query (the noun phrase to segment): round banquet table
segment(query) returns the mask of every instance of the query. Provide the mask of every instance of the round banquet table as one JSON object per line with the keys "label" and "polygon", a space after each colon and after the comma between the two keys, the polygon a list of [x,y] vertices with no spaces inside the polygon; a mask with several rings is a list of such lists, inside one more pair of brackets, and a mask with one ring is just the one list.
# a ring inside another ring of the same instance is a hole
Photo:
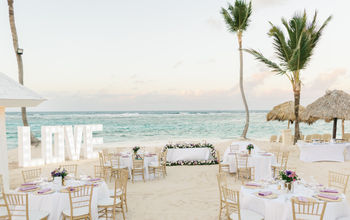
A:
{"label": "round banquet table", "polygon": [[[257,154],[253,154],[249,155],[248,160],[248,167],[254,167],[254,173],[255,181],[264,180],[270,180],[272,177],[272,173],[271,166],[276,160],[274,155],[273,154],[255,153]],[[230,166],[230,172],[235,174],[236,170],[236,162],[235,153],[228,153],[223,159],[223,163],[231,165]]]}
{"label": "round banquet table", "polygon": [[[144,163],[145,175],[145,179],[150,179],[149,171],[148,168],[151,163],[156,164],[158,164],[158,157],[157,155],[145,153],[143,156],[144,156]],[[130,177],[133,163],[133,159],[131,154],[126,154],[124,152],[120,158],[120,165],[128,167],[129,175]]]}
{"label": "round banquet table", "polygon": [[[89,183],[89,181],[66,180],[66,186],[60,186],[56,185],[52,182],[44,182],[40,184],[40,188],[50,188],[56,192],[44,195],[40,195],[34,192],[28,193],[28,199],[29,209],[44,211],[49,212],[49,220],[57,220],[62,219],[62,211],[70,208],[69,193],[60,192],[61,189],[71,186],[72,187],[81,186]],[[91,213],[94,220],[98,218],[97,201],[109,197],[109,190],[107,184],[103,181],[97,184],[99,185],[93,188],[93,193],[91,207],[92,208]],[[19,189],[15,190],[18,192]]]}
{"label": "round banquet table", "polygon": [[[282,190],[277,190],[277,184],[273,184],[269,185],[263,189],[252,189],[242,186],[240,196],[241,208],[248,209],[256,212],[264,216],[264,220],[292,220],[292,204],[290,199],[293,197],[303,196],[306,197],[311,197],[317,193],[316,188],[308,188],[301,184],[295,184],[294,193],[287,193]],[[339,202],[328,202],[326,208],[324,219],[327,220],[336,220],[337,218],[350,215],[349,210],[349,205],[346,200],[345,195],[340,195],[343,199]],[[260,191],[271,191],[279,196],[278,198],[272,199],[261,198],[256,195]]]}
{"label": "round banquet table", "polygon": [[254,150],[253,148],[251,152],[253,153],[253,154],[257,152],[261,151],[259,147],[251,142],[245,141],[239,141],[237,142],[232,142],[230,146],[226,149],[224,153],[224,157],[227,156],[228,153],[234,153],[234,151],[231,151],[231,146],[232,148],[232,149],[237,148],[238,148],[236,152],[240,152],[247,151],[246,147],[250,144],[253,144],[254,146]]}

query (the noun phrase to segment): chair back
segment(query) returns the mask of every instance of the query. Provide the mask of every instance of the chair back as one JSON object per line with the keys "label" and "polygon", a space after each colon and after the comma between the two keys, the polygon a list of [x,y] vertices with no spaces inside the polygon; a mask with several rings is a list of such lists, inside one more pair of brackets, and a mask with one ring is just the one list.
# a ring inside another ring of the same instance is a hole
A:
{"label": "chair back", "polygon": [[134,154],[133,156],[133,169],[143,169],[144,167],[144,159],[142,156],[140,159],[136,159]]}
{"label": "chair back", "polygon": [[279,162],[281,166],[282,167],[280,168],[285,170],[287,167],[288,160],[289,156],[289,152],[288,151],[284,151],[280,154],[281,156],[280,160]]}
{"label": "chair back", "polygon": [[344,133],[344,135],[343,139],[346,141],[350,141],[350,133]]}
{"label": "chair back", "polygon": [[23,180],[26,183],[32,181],[33,181],[40,178],[42,173],[42,172],[41,168],[36,168],[38,169],[23,170],[22,172]]}
{"label": "chair back", "polygon": [[306,135],[305,140],[305,142],[311,142],[312,140],[312,135]]}
{"label": "chair back", "polygon": [[104,167],[105,166],[95,165],[94,168],[94,177],[97,178],[103,178],[105,181],[106,177],[106,173]]}
{"label": "chair back", "polygon": [[15,218],[23,218],[27,220],[29,220],[28,205],[28,194],[5,194],[4,192],[4,198],[5,204],[7,207],[10,219]]}
{"label": "chair back", "polygon": [[279,136],[279,141],[278,142],[282,143],[283,139],[282,135]]}
{"label": "chair back", "polygon": [[236,163],[236,167],[237,169],[242,168],[247,168],[248,166],[248,155],[240,154],[236,153],[235,156]]}
{"label": "chair back", "polygon": [[307,216],[311,217],[312,216],[317,216],[321,217],[318,219],[323,220],[324,215],[327,203],[325,202],[315,202],[317,201],[311,202],[302,202],[300,201],[296,198],[292,198],[292,204],[293,220],[301,219],[299,217],[303,218],[303,219]]}
{"label": "chair back", "polygon": [[331,138],[331,134],[323,134],[321,140],[322,138],[322,141],[326,142],[330,142]]}
{"label": "chair back", "polygon": [[312,140],[316,139],[317,140],[321,140],[321,135],[319,134],[312,134],[311,138]]}
{"label": "chair back", "polygon": [[304,141],[305,136],[302,134],[300,134],[300,140]]}
{"label": "chair back", "polygon": [[87,207],[89,211],[90,214],[91,212],[91,205],[93,190],[93,185],[83,185],[85,186],[74,187],[69,191],[70,211],[71,216],[75,216],[74,214],[76,211],[78,209]]}
{"label": "chair back", "polygon": [[232,144],[234,145],[230,145],[230,152],[238,152],[240,148],[240,146],[236,144]]}
{"label": "chair back", "polygon": [[74,175],[74,177],[77,177],[77,164],[67,164],[65,165],[60,165],[61,170],[62,169],[65,169],[68,173],[68,175]]}
{"label": "chair back", "polygon": [[121,154],[117,153],[118,154],[112,153],[110,154],[109,155],[110,163],[112,167],[114,167],[119,168],[121,164],[120,158],[121,156]]}
{"label": "chair back", "polygon": [[[230,189],[226,186],[227,187],[223,186],[222,189],[224,197],[224,199],[226,203],[226,214],[228,219],[230,219],[230,213],[235,212],[233,213],[237,213],[238,217],[238,219],[241,219],[240,212],[240,206],[239,195],[239,191],[231,189]],[[231,204],[228,204],[229,203]],[[229,210],[230,209],[232,210]]]}
{"label": "chair back", "polygon": [[161,151],[162,155],[161,160],[161,164],[159,165],[166,166],[167,160],[167,150],[165,151]]}
{"label": "chair back", "polygon": [[349,179],[350,174],[343,174],[338,172],[330,171],[329,172],[328,179],[328,183],[329,187],[334,187],[338,188],[342,190],[345,195],[346,191]]}
{"label": "chair back", "polygon": [[270,138],[270,142],[277,142],[277,135],[272,135]]}

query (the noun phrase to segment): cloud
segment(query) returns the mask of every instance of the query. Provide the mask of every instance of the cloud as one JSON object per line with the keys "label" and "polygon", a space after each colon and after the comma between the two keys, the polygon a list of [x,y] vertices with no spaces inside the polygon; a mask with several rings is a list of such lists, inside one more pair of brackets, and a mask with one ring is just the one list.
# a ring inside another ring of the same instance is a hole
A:
{"label": "cloud", "polygon": [[175,69],[179,67],[183,64],[183,61],[181,60],[177,62],[172,66],[174,69]]}
{"label": "cloud", "polygon": [[209,18],[205,21],[208,26],[215,30],[220,31],[224,29],[224,23],[223,25],[224,21],[222,20],[221,20],[210,17],[211,18]]}

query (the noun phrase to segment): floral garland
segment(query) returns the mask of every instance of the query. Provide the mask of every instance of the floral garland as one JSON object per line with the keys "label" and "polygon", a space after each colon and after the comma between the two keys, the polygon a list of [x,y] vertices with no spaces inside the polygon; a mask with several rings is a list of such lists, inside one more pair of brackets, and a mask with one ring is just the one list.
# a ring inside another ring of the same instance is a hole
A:
{"label": "floral garland", "polygon": [[216,151],[213,145],[209,143],[203,143],[205,144],[198,143],[196,144],[167,144],[163,149],[163,151],[166,151],[168,149],[172,149],[191,148],[210,148],[210,152],[212,156],[213,159],[209,160],[182,160],[174,162],[166,162],[167,167],[168,166],[172,166],[191,165],[211,165],[218,164],[217,158],[216,155]]}

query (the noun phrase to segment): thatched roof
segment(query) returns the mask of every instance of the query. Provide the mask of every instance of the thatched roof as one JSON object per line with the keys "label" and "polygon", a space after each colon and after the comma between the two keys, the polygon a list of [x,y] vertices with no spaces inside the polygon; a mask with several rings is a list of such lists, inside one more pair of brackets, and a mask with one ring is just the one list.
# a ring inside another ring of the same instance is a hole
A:
{"label": "thatched roof", "polygon": [[[292,101],[288,101],[276,106],[268,113],[266,117],[267,121],[273,120],[284,121],[289,121],[294,122],[295,120],[294,106],[294,102]],[[309,120],[306,118],[302,116],[302,112],[306,109],[304,107],[300,105],[299,108],[299,113],[300,117],[299,121],[311,124],[315,121],[317,121],[313,118],[312,118]]]}
{"label": "thatched roof", "polygon": [[333,90],[331,91],[326,91],[326,94],[307,106],[305,112],[303,113],[305,118],[314,117],[319,119],[323,119],[327,121],[331,121],[335,118],[340,119],[350,120],[350,95],[342,90]]}

